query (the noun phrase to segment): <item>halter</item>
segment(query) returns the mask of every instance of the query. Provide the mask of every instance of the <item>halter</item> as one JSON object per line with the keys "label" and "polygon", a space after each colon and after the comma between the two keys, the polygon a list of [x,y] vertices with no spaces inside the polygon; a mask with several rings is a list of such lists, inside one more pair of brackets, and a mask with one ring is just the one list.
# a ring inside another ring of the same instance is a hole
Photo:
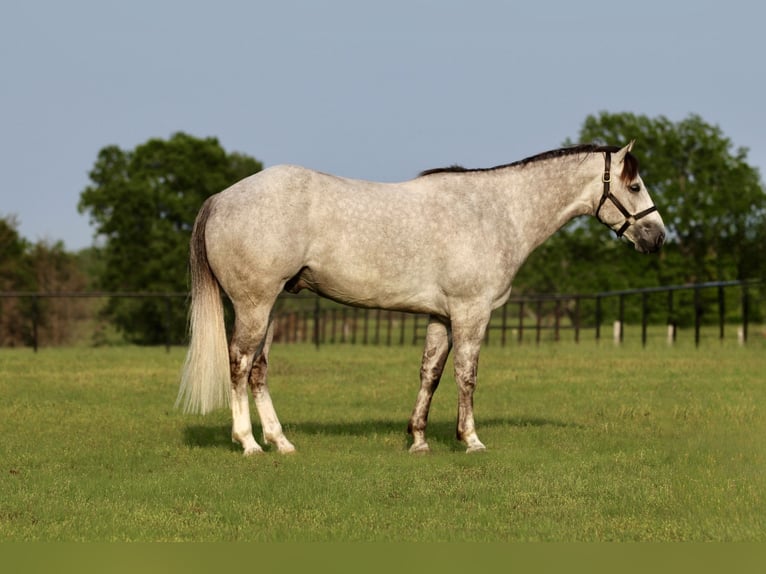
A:
{"label": "halter", "polygon": [[611,159],[611,152],[605,152],[605,170],[602,178],[603,184],[603,192],[595,214],[596,218],[602,223],[614,231],[613,227],[604,221],[598,216],[601,208],[608,198],[621,213],[625,217],[625,221],[616,233],[617,237],[622,237],[625,231],[633,224],[642,218],[657,210],[657,207],[654,205],[640,212],[633,215],[625,208],[615,195],[611,193],[610,188],[611,177],[610,173]]}

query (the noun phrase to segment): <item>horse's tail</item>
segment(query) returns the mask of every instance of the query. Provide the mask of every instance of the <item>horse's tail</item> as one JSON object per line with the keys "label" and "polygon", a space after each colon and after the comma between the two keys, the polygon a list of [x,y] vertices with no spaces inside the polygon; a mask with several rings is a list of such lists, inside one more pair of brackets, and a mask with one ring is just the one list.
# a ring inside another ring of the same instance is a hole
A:
{"label": "horse's tail", "polygon": [[183,369],[176,407],[182,406],[184,412],[205,414],[215,409],[229,404],[230,375],[228,348],[224,320],[224,316],[219,284],[210,267],[207,256],[205,230],[212,206],[212,200],[208,199],[203,205],[195,221],[190,243],[191,302],[189,314],[190,343]]}

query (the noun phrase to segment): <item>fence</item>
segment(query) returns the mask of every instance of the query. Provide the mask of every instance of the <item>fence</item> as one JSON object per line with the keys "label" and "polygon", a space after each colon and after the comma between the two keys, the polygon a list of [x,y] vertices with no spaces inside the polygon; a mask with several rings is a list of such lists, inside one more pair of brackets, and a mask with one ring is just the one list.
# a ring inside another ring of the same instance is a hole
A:
{"label": "fence", "polygon": [[[761,321],[764,294],[758,281],[728,281],[603,292],[593,294],[516,296],[494,312],[485,336],[485,344],[501,344],[532,342],[539,344],[543,339],[558,341],[567,334],[577,343],[590,331],[596,342],[604,338],[604,325],[610,318],[611,338],[620,344],[625,340],[626,325],[633,324],[640,333],[641,344],[646,346],[651,334],[675,344],[680,327],[692,331],[695,345],[699,346],[705,332],[713,331],[716,338],[723,340],[733,326],[739,343],[746,344],[752,321]],[[312,295],[294,296],[290,308],[279,309],[276,318],[275,340],[285,342],[311,342],[315,345],[345,343],[400,345],[422,343],[428,317],[375,309],[357,309],[331,304]]]}
{"label": "fence", "polygon": [[[669,286],[585,294],[512,297],[506,304],[494,312],[485,337],[485,344],[538,343],[544,340],[558,341],[567,336],[577,342],[589,335],[598,341],[605,337],[605,326],[611,326],[611,338],[620,343],[624,341],[628,329],[645,347],[650,337],[661,337],[671,343],[675,342],[680,329],[693,331],[694,344],[699,346],[704,334],[722,340],[736,327],[736,338],[742,344],[747,343],[751,323],[763,321],[764,291],[759,281],[727,281],[678,286]],[[286,295],[279,299],[275,311],[275,343],[311,342],[318,347],[325,344],[398,345],[421,344],[425,336],[427,316],[372,309],[360,309],[343,306],[310,294]],[[132,292],[46,293],[0,292],[0,345],[9,346],[1,336],[10,320],[23,326],[25,343],[37,350],[40,345],[70,344],[74,342],[96,344],[97,335],[80,336],[78,341],[56,339],[49,334],[52,310],[40,304],[44,300],[69,301],[149,298],[162,301],[158,328],[164,331],[157,339],[163,341],[168,349],[172,344],[184,344],[177,334],[183,332],[178,317],[184,316],[188,293],[140,293]],[[68,308],[56,311],[69,334],[73,334],[72,324],[92,325],[99,312],[91,305],[88,312],[73,312]],[[7,300],[22,301],[23,312],[12,319],[2,312]]]}
{"label": "fence", "polygon": [[[164,341],[166,348],[184,342],[174,339],[173,333],[179,331],[173,323],[174,307],[185,306],[189,293],[169,292],[156,293],[133,292],[0,292],[0,346],[16,346],[19,340],[32,347],[36,353],[41,344],[55,346],[86,342],[96,345],[111,343],[101,333],[105,323],[98,300],[105,301],[116,299],[144,299],[159,300],[163,302],[164,317],[161,318],[162,330],[160,340]],[[12,309],[11,318],[7,312],[6,301],[22,301],[21,309]],[[71,305],[58,305],[46,308],[42,302],[69,302]],[[85,306],[71,304],[89,300],[97,304]],[[90,340],[81,334],[84,328],[92,331]],[[61,322],[66,335],[62,337],[58,333],[63,329],[54,327]],[[120,339],[113,336],[111,342]]]}

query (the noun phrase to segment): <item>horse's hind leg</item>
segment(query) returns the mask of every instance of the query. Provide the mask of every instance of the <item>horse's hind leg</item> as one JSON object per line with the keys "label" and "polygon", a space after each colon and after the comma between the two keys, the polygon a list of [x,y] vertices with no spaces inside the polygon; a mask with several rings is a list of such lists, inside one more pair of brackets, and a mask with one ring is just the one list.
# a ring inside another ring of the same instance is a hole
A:
{"label": "horse's hind leg", "polygon": [[287,453],[294,452],[295,448],[284,435],[269,393],[267,382],[268,355],[273,336],[273,323],[270,323],[264,344],[261,351],[254,360],[250,375],[249,382],[263,430],[263,438],[265,442],[274,444],[280,453]]}
{"label": "horse's hind leg", "polygon": [[264,311],[248,311],[237,309],[233,335],[229,347],[231,378],[232,441],[241,443],[245,455],[249,455],[262,452],[262,448],[256,442],[253,435],[248,396],[248,380],[250,376],[256,354],[260,355],[265,344],[269,321],[269,308]]}
{"label": "horse's hind leg", "polygon": [[425,346],[420,371],[420,377],[421,385],[408,427],[408,432],[413,436],[413,443],[409,449],[411,453],[422,453],[429,452],[429,447],[425,438],[425,433],[432,397],[438,386],[451,348],[451,339],[448,326],[438,318],[431,316],[427,329]]}

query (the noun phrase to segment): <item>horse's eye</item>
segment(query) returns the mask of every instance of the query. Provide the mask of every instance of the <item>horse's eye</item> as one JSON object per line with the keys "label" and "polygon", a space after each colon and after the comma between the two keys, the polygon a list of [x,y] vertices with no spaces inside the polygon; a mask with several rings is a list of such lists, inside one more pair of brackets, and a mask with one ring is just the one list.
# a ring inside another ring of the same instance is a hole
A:
{"label": "horse's eye", "polygon": [[641,188],[640,184],[636,183],[629,185],[629,189],[630,191],[635,193],[640,191],[642,189]]}

